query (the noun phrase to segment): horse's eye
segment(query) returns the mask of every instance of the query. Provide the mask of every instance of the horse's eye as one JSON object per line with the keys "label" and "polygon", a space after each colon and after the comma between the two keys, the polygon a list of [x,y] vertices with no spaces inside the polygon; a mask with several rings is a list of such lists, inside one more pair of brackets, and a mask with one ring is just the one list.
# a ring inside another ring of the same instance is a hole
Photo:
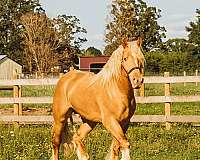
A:
{"label": "horse's eye", "polygon": [[128,58],[124,58],[124,61],[128,60],[126,59]]}

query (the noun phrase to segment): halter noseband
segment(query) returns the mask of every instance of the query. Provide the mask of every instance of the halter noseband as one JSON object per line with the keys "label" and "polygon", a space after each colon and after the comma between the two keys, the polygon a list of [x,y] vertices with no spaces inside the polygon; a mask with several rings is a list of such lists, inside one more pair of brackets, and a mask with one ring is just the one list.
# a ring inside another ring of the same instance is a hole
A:
{"label": "halter noseband", "polygon": [[134,67],[130,69],[127,73],[128,76],[132,71],[134,71],[136,69],[142,70],[141,69],[140,67]]}

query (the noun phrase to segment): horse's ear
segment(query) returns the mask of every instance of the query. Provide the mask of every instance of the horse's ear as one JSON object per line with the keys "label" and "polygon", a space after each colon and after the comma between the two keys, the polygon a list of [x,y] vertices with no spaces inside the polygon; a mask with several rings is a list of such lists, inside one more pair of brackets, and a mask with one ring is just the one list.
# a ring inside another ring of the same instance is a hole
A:
{"label": "horse's ear", "polygon": [[126,38],[122,40],[122,44],[123,48],[126,48],[128,45],[128,39]]}
{"label": "horse's ear", "polygon": [[141,47],[142,43],[142,38],[140,37],[138,37],[137,42],[138,47]]}

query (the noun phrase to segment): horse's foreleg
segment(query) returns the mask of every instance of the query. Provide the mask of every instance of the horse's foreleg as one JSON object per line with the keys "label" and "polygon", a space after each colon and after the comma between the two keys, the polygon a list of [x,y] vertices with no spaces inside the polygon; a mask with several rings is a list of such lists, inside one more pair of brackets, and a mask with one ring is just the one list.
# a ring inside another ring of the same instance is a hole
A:
{"label": "horse's foreleg", "polygon": [[[109,117],[109,119],[107,115],[106,119],[103,120],[103,124],[105,127],[113,136],[118,142],[120,146],[122,153],[122,160],[130,160],[130,148],[129,150],[130,146],[129,143],[126,138],[123,130],[118,121],[113,118],[114,117]],[[113,158],[112,160],[114,160]]]}
{"label": "horse's foreleg", "polygon": [[87,136],[87,135],[94,127],[96,124],[94,123],[89,124],[87,123],[83,123],[74,135],[73,138],[73,142],[75,146],[77,155],[79,160],[88,160],[89,158],[88,152],[87,154],[84,144],[83,143],[84,138]]}
{"label": "horse's foreleg", "polygon": [[[125,148],[121,150],[122,154],[122,160],[126,160],[128,156],[130,159],[130,149],[129,148]],[[121,125],[123,129],[124,134],[125,134],[128,128],[128,123],[131,121],[129,120],[124,123],[122,124]]]}

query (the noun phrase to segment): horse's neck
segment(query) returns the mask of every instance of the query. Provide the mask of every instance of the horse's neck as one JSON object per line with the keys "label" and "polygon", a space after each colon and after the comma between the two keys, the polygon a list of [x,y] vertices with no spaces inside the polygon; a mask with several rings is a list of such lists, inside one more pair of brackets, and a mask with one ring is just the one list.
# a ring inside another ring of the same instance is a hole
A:
{"label": "horse's neck", "polygon": [[117,87],[122,94],[126,94],[127,95],[131,93],[132,95],[133,90],[130,82],[127,76],[127,74],[123,69],[121,75],[119,79],[115,81],[115,85],[117,85]]}

